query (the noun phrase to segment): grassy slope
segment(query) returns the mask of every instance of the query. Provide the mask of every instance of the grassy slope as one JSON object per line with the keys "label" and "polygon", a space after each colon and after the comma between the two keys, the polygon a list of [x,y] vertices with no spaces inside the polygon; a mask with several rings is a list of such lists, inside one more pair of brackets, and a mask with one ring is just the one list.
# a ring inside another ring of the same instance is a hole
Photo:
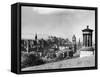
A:
{"label": "grassy slope", "polygon": [[90,67],[95,65],[95,57],[93,56],[88,56],[90,57],[77,58],[65,60],[57,62],[50,63],[37,66],[27,67],[28,68],[23,68],[22,71],[29,70],[39,70],[43,69],[41,70],[46,69],[53,69],[66,68],[80,67]]}

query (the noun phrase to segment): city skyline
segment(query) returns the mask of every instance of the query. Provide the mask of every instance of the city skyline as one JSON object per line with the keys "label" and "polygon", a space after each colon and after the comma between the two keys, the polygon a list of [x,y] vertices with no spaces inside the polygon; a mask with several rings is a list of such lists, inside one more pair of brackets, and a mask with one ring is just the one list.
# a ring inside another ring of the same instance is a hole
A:
{"label": "city skyline", "polygon": [[83,38],[82,35],[82,29],[85,29],[88,24],[90,26],[88,27],[94,30],[93,35],[93,40],[94,42],[95,34],[95,13],[94,11],[84,10],[67,9],[62,9],[52,8],[48,8],[32,7],[22,7],[22,25],[21,23],[22,27],[22,38],[27,39],[32,39],[34,38],[34,34],[36,34],[36,33],[40,35],[44,34],[43,35],[43,37],[48,37],[46,36],[50,35],[58,37],[67,38],[71,40],[73,35],[75,35],[77,39],[77,42],[80,37],[81,42]]}

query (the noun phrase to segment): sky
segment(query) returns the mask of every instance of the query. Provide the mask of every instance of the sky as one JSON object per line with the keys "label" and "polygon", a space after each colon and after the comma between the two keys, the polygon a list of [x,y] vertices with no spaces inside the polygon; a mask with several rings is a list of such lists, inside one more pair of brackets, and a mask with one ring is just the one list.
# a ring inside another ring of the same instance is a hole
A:
{"label": "sky", "polygon": [[[79,39],[79,37],[82,42],[82,30],[86,28],[88,24],[90,26],[88,27],[94,30],[95,30],[95,15],[95,11],[91,10],[87,10],[73,9],[65,9],[55,8],[39,7],[30,7],[22,6],[21,19],[22,17],[21,22],[21,27],[22,39],[34,39],[35,34],[39,35],[38,36],[38,38],[48,38],[48,35],[51,35],[64,38],[69,38],[67,39],[71,40],[73,35],[75,35],[78,42]],[[93,33],[93,41],[95,37],[95,31]]]}

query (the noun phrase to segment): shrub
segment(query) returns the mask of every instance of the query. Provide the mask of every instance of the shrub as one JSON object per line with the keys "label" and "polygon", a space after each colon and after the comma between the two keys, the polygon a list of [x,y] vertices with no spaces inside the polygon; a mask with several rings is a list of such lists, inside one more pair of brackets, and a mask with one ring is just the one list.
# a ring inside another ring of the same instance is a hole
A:
{"label": "shrub", "polygon": [[28,53],[23,53],[21,57],[21,67],[24,68],[25,67],[38,65],[46,63],[44,61],[34,54],[30,53],[32,54]]}

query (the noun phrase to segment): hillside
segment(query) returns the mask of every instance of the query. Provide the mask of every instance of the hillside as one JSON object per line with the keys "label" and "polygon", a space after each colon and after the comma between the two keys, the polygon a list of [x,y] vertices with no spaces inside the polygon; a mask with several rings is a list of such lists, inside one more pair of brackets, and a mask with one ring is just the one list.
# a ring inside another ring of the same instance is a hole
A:
{"label": "hillside", "polygon": [[28,68],[23,68],[22,71],[33,70],[37,70],[50,69],[56,69],[65,68],[69,68],[82,67],[88,67],[95,66],[95,57],[94,56],[91,56],[87,57],[79,58],[81,57],[77,58],[75,58],[61,61],[57,62],[50,63],[37,66],[27,67]]}

